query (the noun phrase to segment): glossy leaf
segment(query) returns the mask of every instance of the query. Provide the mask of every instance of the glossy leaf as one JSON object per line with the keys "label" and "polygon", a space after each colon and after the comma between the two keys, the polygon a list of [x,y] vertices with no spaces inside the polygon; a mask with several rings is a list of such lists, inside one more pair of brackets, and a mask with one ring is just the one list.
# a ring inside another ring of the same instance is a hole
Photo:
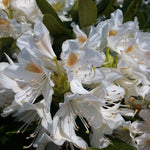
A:
{"label": "glossy leaf", "polygon": [[78,8],[79,0],[76,0],[74,4],[69,12],[69,13],[71,16],[73,20],[74,21],[78,21]]}
{"label": "glossy leaf", "polygon": [[94,24],[97,18],[97,9],[96,5],[93,0],[79,0],[78,10],[79,20],[80,26],[81,28],[92,25]]}
{"label": "glossy leaf", "polygon": [[47,1],[48,0],[36,0],[36,2],[39,8],[44,15],[47,14],[49,14],[53,16],[57,21],[61,23],[61,21],[57,14],[53,8]]}
{"label": "glossy leaf", "polygon": [[71,30],[70,30],[63,25],[53,16],[49,14],[45,14],[47,15],[44,15],[43,20],[43,22],[46,26],[49,31],[50,31],[50,35],[55,36],[53,37],[57,37],[61,35],[71,35],[72,34]]}
{"label": "glossy leaf", "polygon": [[106,15],[104,16],[109,17],[111,13],[115,10],[114,5],[116,1],[117,0],[102,0],[97,6],[98,16],[101,16]]}

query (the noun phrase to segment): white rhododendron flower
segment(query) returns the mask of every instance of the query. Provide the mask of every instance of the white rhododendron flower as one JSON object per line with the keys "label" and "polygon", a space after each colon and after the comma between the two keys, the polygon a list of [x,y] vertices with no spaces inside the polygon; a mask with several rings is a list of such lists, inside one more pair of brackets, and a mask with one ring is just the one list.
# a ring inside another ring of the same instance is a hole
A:
{"label": "white rhododendron flower", "polygon": [[[119,138],[119,143],[123,142],[138,150],[150,150],[150,121],[149,117],[150,113],[150,43],[150,33],[139,30],[138,20],[135,16],[132,21],[124,22],[126,15],[119,9],[112,13],[109,20],[107,12],[104,16],[99,15],[99,9],[103,1],[94,0],[88,0],[83,10],[86,12],[86,8],[93,4],[93,8],[98,10],[92,13],[95,14],[95,21],[88,24],[86,17],[80,15],[79,11],[82,11],[80,7],[86,1],[64,0],[0,0],[0,98],[0,104],[1,116],[4,117],[11,115],[23,124],[16,132],[18,133],[27,131],[32,132],[26,139],[32,139],[31,144],[22,147],[25,149],[32,146],[39,150],[46,150],[51,149],[55,150],[62,149],[79,149],[84,150],[93,148],[104,149],[109,146],[114,148],[116,139]],[[124,1],[115,1],[114,4],[117,8],[124,6]],[[140,1],[140,5],[145,6],[145,1]],[[133,4],[131,2],[129,9]]]}
{"label": "white rhododendron flower", "polygon": [[[23,82],[25,82],[26,86],[20,91],[15,95],[15,101],[20,105],[22,105],[22,103],[27,102],[33,103],[38,96],[42,93],[47,102],[50,104],[51,98],[53,93],[53,89],[52,88],[53,84],[49,77],[50,76],[50,72],[42,66],[41,62],[35,58],[31,55],[29,53],[25,48],[20,54],[18,57],[18,59],[19,63],[10,65],[10,66],[5,69],[5,74],[9,76],[11,78],[15,79],[16,81],[19,80]],[[50,109],[50,105],[47,105],[47,109],[49,110]]]}

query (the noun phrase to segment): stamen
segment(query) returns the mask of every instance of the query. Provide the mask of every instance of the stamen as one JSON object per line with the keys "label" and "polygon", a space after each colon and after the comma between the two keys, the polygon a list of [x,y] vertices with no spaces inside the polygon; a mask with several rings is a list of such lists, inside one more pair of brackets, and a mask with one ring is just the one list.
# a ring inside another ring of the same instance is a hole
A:
{"label": "stamen", "polygon": [[37,97],[41,92],[43,88],[44,83],[46,78],[46,76],[47,75],[43,74],[39,81],[33,80],[29,81],[32,82],[27,84],[31,85],[25,89],[27,90],[20,95],[16,97],[18,100],[21,99],[21,103],[23,103],[26,99],[28,97],[32,97],[29,99],[33,100],[32,103],[34,102]]}

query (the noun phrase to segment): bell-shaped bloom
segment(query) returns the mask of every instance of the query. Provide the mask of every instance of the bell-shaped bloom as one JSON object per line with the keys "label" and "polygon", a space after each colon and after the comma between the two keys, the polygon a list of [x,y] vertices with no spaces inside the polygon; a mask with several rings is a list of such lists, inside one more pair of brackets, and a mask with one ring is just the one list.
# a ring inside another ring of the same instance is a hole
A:
{"label": "bell-shaped bloom", "polygon": [[47,110],[50,110],[50,105],[52,97],[53,91],[52,87],[53,85],[52,81],[50,79],[50,74],[49,70],[48,70],[43,67],[41,62],[32,55],[25,49],[21,51],[18,57],[18,59],[19,63],[15,63],[6,68],[5,71],[4,71],[7,76],[16,80],[17,81],[21,80],[20,81],[24,82],[26,86],[20,91],[15,95],[15,101],[20,105],[22,105],[23,102],[27,102],[34,103],[34,102],[39,95],[43,94],[44,97],[46,102],[47,107],[46,105]]}
{"label": "bell-shaped bloom", "polygon": [[[95,67],[100,67],[104,62],[104,58],[99,51],[93,50],[95,49],[85,48],[79,49],[79,46],[76,41],[72,40],[68,40],[63,43],[61,57],[65,64],[64,67],[66,70],[67,75],[68,77],[68,81],[71,82],[71,86],[73,81],[76,85],[77,82],[79,84],[75,86],[81,85],[82,83],[87,84],[96,83],[101,81],[104,77],[103,73],[98,69]],[[72,89],[72,86],[71,87]]]}
{"label": "bell-shaped bloom", "polygon": [[77,116],[79,117],[84,126],[87,131],[85,132],[89,132],[88,127],[89,129],[89,125],[95,128],[97,128],[101,126],[101,117],[100,104],[101,104],[97,97],[91,94],[77,95],[79,94],[69,94],[65,95],[65,102],[60,105],[60,109],[58,111],[55,115],[53,119],[53,135],[54,139],[56,139],[62,142],[62,143],[66,140],[73,143],[76,146],[82,149],[86,149],[87,144],[86,144],[84,140],[77,136],[76,137],[75,130],[79,131],[78,130],[79,127],[78,127],[75,120]]}
{"label": "bell-shaped bloom", "polygon": [[37,22],[34,26],[34,30],[35,38],[30,34],[27,33],[23,35],[19,38],[17,40],[17,45],[22,51],[25,48],[33,55],[39,59],[41,59],[42,63],[43,63],[44,67],[48,68],[50,70],[56,71],[57,73],[57,70],[55,62],[53,60],[56,56],[52,48],[52,43],[50,37],[49,32],[45,26],[40,22]]}
{"label": "bell-shaped bloom", "polygon": [[108,39],[108,47],[109,47],[114,51],[120,54],[125,51],[131,46],[134,41],[136,32],[138,32],[139,29],[137,19],[135,18],[134,22],[132,21],[127,22],[123,24],[122,25],[123,20],[123,16],[122,11],[118,9],[118,10],[111,14],[111,19],[107,21],[109,25],[109,29],[108,36],[107,41]]}

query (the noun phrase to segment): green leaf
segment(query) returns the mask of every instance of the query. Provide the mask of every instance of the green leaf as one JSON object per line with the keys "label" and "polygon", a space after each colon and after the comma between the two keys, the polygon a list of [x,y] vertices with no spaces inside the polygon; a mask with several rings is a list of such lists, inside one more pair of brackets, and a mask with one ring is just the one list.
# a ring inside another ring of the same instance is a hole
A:
{"label": "green leaf", "polygon": [[59,37],[61,35],[66,35],[71,36],[72,34],[71,30],[70,30],[61,24],[60,23],[55,17],[49,14],[45,14],[47,15],[44,15],[43,20],[43,22],[47,28],[50,32],[50,36],[51,35],[54,37]]}
{"label": "green leaf", "polygon": [[81,28],[92,25],[94,24],[97,18],[97,9],[96,5],[93,0],[79,0],[78,10],[79,20],[80,26]]}
{"label": "green leaf", "polygon": [[12,37],[3,37],[5,38],[1,38],[0,41],[0,50],[4,51],[5,50],[6,50],[13,44],[14,40]]}
{"label": "green leaf", "polygon": [[79,0],[76,0],[70,11],[68,12],[71,16],[73,20],[74,21],[78,21],[78,8]]}
{"label": "green leaf", "polygon": [[39,8],[44,15],[46,14],[50,14],[51,15],[60,23],[62,23],[62,22],[53,8],[47,1],[48,0],[36,0],[36,2]]}
{"label": "green leaf", "polygon": [[130,21],[133,20],[136,15],[136,11],[139,9],[140,9],[141,4],[141,0],[136,0],[128,1],[130,0],[125,0],[123,6],[124,18],[124,22]]}
{"label": "green leaf", "polygon": [[14,39],[10,37],[3,37],[5,38],[0,38],[0,60],[4,58],[5,58],[4,53],[4,52],[8,54],[9,56],[11,47],[12,43],[13,45]]}
{"label": "green leaf", "polygon": [[102,0],[97,6],[98,15],[106,15],[104,16],[109,17],[110,14],[113,10],[114,12],[113,6],[116,1],[117,0]]}

